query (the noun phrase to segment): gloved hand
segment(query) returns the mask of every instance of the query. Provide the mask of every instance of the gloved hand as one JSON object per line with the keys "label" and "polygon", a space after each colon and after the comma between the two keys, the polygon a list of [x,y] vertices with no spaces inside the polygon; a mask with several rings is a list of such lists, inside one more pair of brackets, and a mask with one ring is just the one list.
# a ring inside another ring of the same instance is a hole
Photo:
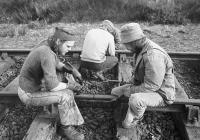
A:
{"label": "gloved hand", "polygon": [[116,96],[116,99],[118,96],[118,98],[124,95],[128,97],[130,97],[131,92],[130,94],[131,91],[130,90],[131,84],[125,84],[125,85],[113,88],[111,92],[111,95]]}
{"label": "gloved hand", "polygon": [[81,84],[82,84],[83,80],[81,75],[77,69],[72,65],[68,62],[66,62],[64,66],[64,71],[73,75],[74,79]]}
{"label": "gloved hand", "polygon": [[67,83],[67,88],[75,92],[79,92],[81,90],[82,86],[78,83],[77,83],[71,74],[67,74],[65,77],[68,82]]}
{"label": "gloved hand", "polygon": [[111,102],[117,101],[118,97],[119,99],[118,95],[112,94],[111,92],[112,97]]}
{"label": "gloved hand", "polygon": [[72,82],[68,81],[67,86],[67,88],[75,92],[79,92],[82,88],[82,87],[79,83],[75,82]]}

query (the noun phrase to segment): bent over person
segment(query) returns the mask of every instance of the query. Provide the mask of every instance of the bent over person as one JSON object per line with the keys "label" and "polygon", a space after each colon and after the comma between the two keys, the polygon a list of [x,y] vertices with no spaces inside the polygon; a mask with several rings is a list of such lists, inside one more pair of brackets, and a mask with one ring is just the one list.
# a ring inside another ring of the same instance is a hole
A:
{"label": "bent over person", "polygon": [[109,69],[110,69],[116,65],[118,61],[117,57],[115,57],[115,47],[118,43],[119,46],[120,41],[119,34],[111,21],[107,20],[104,20],[100,26],[99,28],[89,30],[85,37],[81,55],[81,64],[80,69],[86,68],[84,69],[86,69],[93,72],[93,76],[98,79],[103,80],[104,80],[103,72],[104,72]]}
{"label": "bent over person", "polygon": [[[19,79],[19,83],[18,94],[21,101],[27,105],[40,106],[44,106],[56,103],[58,104],[58,107],[60,119],[60,127],[58,132],[61,136],[65,137],[70,140],[84,140],[84,135],[75,130],[73,126],[77,126],[83,124],[84,122],[83,118],[75,102],[74,98],[73,91],[81,86],[77,83],[73,82],[64,83],[59,81],[56,74],[56,70],[65,71],[72,74],[75,78],[81,80],[81,76],[79,72],[73,67],[67,66],[58,60],[57,55],[65,55],[71,48],[74,44],[73,36],[68,31],[63,28],[56,28],[54,35],[49,38],[47,44],[38,46],[32,50],[26,59],[21,70]],[[44,78],[46,91],[41,91],[41,86],[42,80]]]}
{"label": "bent over person", "polygon": [[124,95],[130,98],[128,103],[129,105],[124,121],[122,123],[123,128],[130,128],[135,126],[139,120],[141,120],[145,111],[148,106],[153,107],[160,106],[164,106],[170,104],[172,104],[175,99],[175,79],[173,69],[173,64],[171,59],[165,50],[145,36],[139,24],[135,23],[129,23],[121,27],[121,41],[125,46],[129,50],[135,55],[135,61],[136,59],[134,77],[130,83],[131,84],[126,84],[112,89],[111,94],[117,97]]}

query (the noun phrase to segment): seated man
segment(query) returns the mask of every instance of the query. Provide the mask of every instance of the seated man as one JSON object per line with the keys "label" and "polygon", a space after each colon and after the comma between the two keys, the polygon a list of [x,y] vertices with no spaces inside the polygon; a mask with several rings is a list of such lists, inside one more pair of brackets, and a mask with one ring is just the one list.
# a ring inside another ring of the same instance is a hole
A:
{"label": "seated man", "polygon": [[[77,89],[81,87],[78,83],[64,83],[59,81],[56,74],[56,70],[65,71],[73,74],[75,78],[81,80],[81,76],[79,72],[75,68],[64,65],[57,57],[58,54],[65,55],[71,48],[74,45],[73,36],[63,28],[56,28],[53,36],[48,39],[48,44],[44,45],[40,45],[33,49],[28,56],[25,61],[21,70],[19,80],[18,96],[22,102],[28,105],[39,106],[44,106],[56,103],[58,104],[58,107],[60,119],[60,128],[58,132],[61,136],[65,137],[70,140],[84,140],[84,135],[75,130],[74,126],[80,125],[84,123],[83,118],[75,102],[73,93],[72,91]],[[41,91],[41,82],[43,78],[45,82],[45,87],[47,91]]]}
{"label": "seated man", "polygon": [[144,113],[147,106],[153,107],[160,106],[164,106],[170,104],[172,104],[175,99],[175,78],[173,70],[173,63],[171,59],[165,50],[145,36],[139,24],[135,23],[129,23],[121,27],[121,41],[125,46],[129,50],[135,55],[136,60],[134,78],[130,84],[126,84],[112,89],[111,94],[117,97],[124,95],[129,97],[129,107],[125,118],[121,125],[125,128],[129,128],[134,127],[137,123],[142,118]]}
{"label": "seated man", "polygon": [[104,76],[101,74],[104,72],[109,69],[110,69],[116,65],[118,61],[117,57],[115,57],[115,41],[113,40],[116,40],[116,44],[120,45],[119,44],[119,40],[120,41],[118,32],[117,31],[117,30],[111,22],[107,20],[105,20],[100,26],[100,28],[96,29],[91,29],[86,35],[83,46],[81,57],[81,63],[80,70],[83,68],[94,71],[94,75],[97,79],[104,80]]}

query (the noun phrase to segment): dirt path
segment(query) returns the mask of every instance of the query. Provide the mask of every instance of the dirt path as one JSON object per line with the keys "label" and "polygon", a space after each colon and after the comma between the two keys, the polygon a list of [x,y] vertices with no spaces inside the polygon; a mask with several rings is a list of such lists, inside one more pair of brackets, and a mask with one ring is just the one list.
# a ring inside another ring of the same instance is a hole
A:
{"label": "dirt path", "polygon": [[[28,25],[21,25],[1,24],[0,27],[1,31],[0,32],[3,30],[8,30],[11,28],[15,30],[14,35],[13,37],[0,37],[0,47],[3,48],[32,48],[32,47],[48,37],[49,35],[53,33],[53,27],[58,26],[64,26],[75,32],[76,34],[75,38],[77,42],[76,43],[76,47],[73,49],[81,49],[85,35],[89,29],[96,27],[100,24],[98,23],[93,24],[85,23],[73,23],[69,24],[61,23],[55,23],[57,24],[48,25],[41,27],[37,27],[32,29],[28,28]],[[179,26],[171,25],[149,25],[146,23],[142,23],[141,25],[144,30],[145,30],[145,34],[150,38],[159,44],[168,51],[172,51],[193,52],[200,52],[200,23],[199,25],[189,24],[184,26],[180,25]],[[21,27],[25,28],[26,34],[23,36],[19,35],[16,33],[20,26],[21,29]],[[116,24],[116,25],[119,29],[123,24]]]}

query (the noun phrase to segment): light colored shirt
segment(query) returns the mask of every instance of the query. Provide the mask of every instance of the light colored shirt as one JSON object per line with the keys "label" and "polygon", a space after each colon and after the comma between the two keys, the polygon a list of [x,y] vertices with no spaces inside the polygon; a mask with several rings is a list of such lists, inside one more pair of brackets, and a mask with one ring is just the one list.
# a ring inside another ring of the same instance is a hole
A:
{"label": "light colored shirt", "polygon": [[106,55],[108,52],[108,55],[113,56],[115,56],[115,47],[114,38],[112,34],[107,31],[106,31],[102,29],[91,29],[86,35],[83,46],[82,50],[81,59],[83,61],[98,63],[101,63],[105,61],[106,59]]}

